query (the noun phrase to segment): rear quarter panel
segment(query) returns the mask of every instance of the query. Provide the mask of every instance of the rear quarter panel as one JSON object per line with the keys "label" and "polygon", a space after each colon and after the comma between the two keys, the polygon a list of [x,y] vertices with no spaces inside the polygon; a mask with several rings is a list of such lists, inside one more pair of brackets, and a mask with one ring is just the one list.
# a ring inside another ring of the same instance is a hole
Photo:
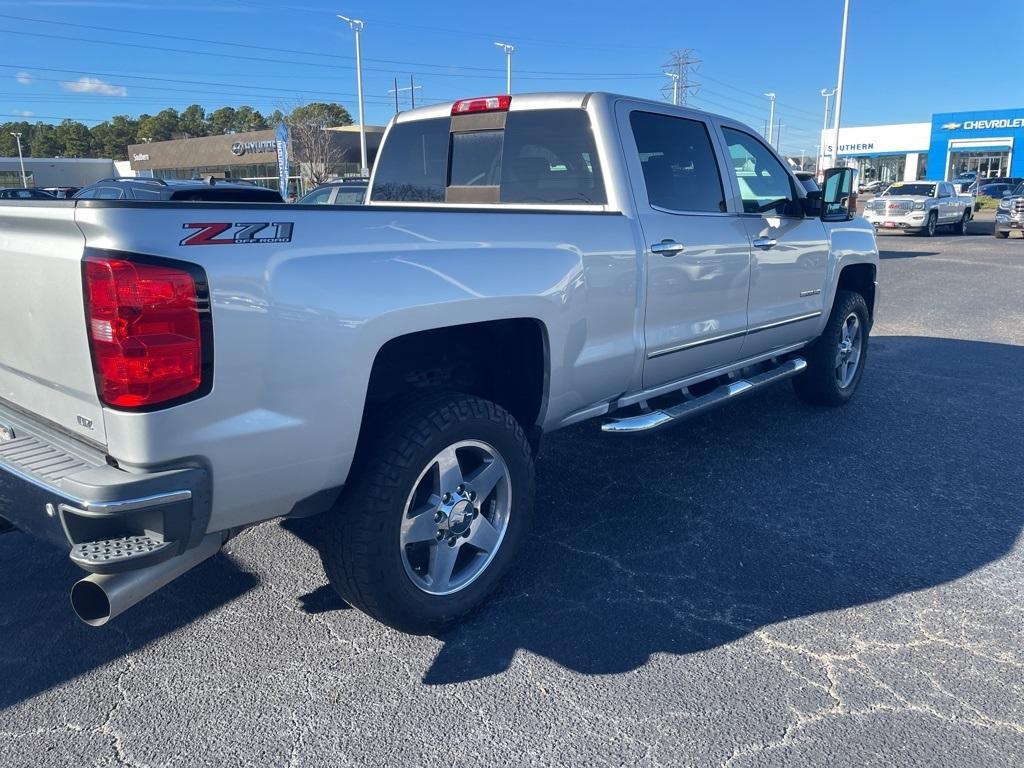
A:
{"label": "rear quarter panel", "polygon": [[[79,206],[77,219],[89,246],[175,258],[201,264],[210,280],[215,352],[213,391],[199,400],[144,415],[104,409],[109,452],[123,464],[149,467],[190,457],[212,468],[215,505],[210,529],[222,529],[287,513],[302,497],[344,483],[355,450],[370,371],[378,350],[390,339],[421,330],[505,318],[533,318],[544,325],[549,351],[544,425],[557,424],[566,414],[626,390],[635,362],[636,247],[632,223],[623,215],[597,214],[277,206],[141,205],[99,203]],[[184,225],[195,222],[264,222],[292,223],[291,243],[180,246],[190,232]]]}

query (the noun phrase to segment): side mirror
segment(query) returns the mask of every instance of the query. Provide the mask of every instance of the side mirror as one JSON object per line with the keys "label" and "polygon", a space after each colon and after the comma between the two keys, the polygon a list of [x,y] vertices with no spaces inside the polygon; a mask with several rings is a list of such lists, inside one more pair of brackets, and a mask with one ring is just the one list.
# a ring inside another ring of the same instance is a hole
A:
{"label": "side mirror", "polygon": [[819,215],[823,221],[844,221],[852,219],[856,211],[856,195],[853,191],[854,177],[854,169],[838,167],[826,170],[824,175],[822,197],[822,209]]}

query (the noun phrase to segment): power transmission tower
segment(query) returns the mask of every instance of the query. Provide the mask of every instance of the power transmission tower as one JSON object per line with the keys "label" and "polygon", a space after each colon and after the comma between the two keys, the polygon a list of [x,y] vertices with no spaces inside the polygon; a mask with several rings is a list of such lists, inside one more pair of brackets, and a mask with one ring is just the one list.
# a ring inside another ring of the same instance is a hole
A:
{"label": "power transmission tower", "polygon": [[671,52],[669,60],[662,67],[665,74],[669,76],[670,81],[660,90],[666,99],[677,105],[687,105],[688,96],[696,94],[701,86],[694,80],[694,76],[701,62],[693,49],[678,49]]}

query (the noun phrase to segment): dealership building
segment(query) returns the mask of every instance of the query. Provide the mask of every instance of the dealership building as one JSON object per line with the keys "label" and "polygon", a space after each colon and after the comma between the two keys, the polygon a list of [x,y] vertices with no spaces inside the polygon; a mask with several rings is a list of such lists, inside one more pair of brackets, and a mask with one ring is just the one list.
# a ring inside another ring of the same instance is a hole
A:
{"label": "dealership building", "polygon": [[[101,179],[130,174],[130,171],[111,159],[75,158],[2,157],[0,161],[0,188],[28,186],[40,188],[53,187],[82,187]],[[24,183],[21,169],[24,169]]]}
{"label": "dealership building", "polygon": [[[841,164],[859,169],[860,184],[875,181],[951,180],[965,171],[972,171],[984,178],[1007,177],[1024,177],[1024,108],[934,114],[930,122],[840,128],[838,157]],[[832,164],[834,133],[829,129],[821,133],[825,168]]]}
{"label": "dealership building", "polygon": [[[276,130],[267,130],[135,144],[128,147],[128,157],[132,169],[137,175],[168,179],[194,179],[210,177],[245,180],[270,188],[278,188],[278,176]],[[360,136],[359,125],[327,129],[332,149],[329,154],[331,166],[328,172],[339,177],[358,174],[360,163]],[[289,195],[300,195],[306,192],[308,174],[297,159],[293,140],[289,142]],[[384,127],[366,125],[366,134],[368,161],[371,166],[384,131]]]}

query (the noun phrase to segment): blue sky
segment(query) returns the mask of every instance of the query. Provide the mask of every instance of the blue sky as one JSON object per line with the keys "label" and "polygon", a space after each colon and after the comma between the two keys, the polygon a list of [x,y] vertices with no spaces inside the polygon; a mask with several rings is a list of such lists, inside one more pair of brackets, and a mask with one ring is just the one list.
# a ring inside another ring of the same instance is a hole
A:
{"label": "blue sky", "polygon": [[[760,129],[769,109],[763,91],[777,92],[784,151],[813,151],[824,113],[820,90],[835,83],[842,10],[842,0],[744,0],[633,2],[420,2],[376,0],[300,0],[292,5],[264,0],[27,0],[0,0],[0,120],[73,118],[92,123],[119,113],[136,114],[198,102],[208,108],[251,104],[265,113],[313,100],[338,100],[356,114],[353,34],[335,13],[366,19],[363,47],[367,123],[384,123],[393,113],[392,78],[404,85],[416,75],[418,104],[504,91],[504,57],[493,41],[514,42],[513,91],[608,90],[657,99],[667,80],[660,68],[673,48],[694,48],[702,62],[695,79],[702,85],[690,104],[736,117]],[[1024,106],[1015,47],[1024,28],[1024,0],[979,3],[948,0],[852,0],[843,125],[928,121],[932,112]]]}

